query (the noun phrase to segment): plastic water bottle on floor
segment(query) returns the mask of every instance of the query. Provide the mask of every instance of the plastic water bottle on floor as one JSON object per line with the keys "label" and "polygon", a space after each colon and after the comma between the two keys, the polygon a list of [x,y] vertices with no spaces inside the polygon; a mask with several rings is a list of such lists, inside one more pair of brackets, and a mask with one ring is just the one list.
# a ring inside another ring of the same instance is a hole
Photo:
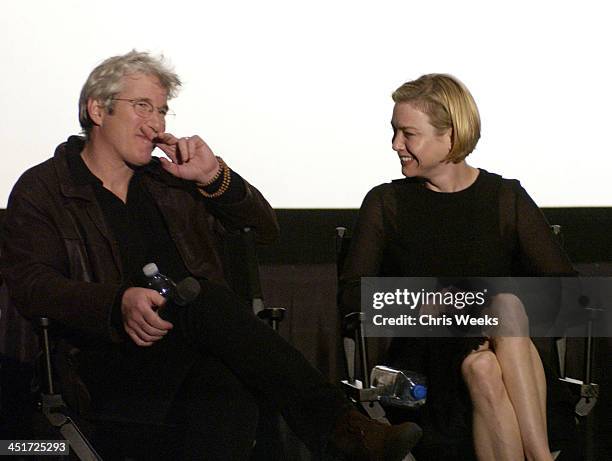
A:
{"label": "plastic water bottle on floor", "polygon": [[425,376],[415,372],[404,370],[399,370],[384,366],[377,366],[372,370],[371,379],[372,386],[376,387],[380,389],[379,396],[380,402],[384,405],[388,405],[403,408],[417,408],[425,404],[427,395],[427,381]]}

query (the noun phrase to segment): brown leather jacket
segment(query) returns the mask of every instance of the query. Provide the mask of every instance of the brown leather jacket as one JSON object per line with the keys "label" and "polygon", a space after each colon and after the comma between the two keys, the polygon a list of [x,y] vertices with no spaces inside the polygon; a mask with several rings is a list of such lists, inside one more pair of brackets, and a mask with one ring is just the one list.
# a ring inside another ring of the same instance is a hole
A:
{"label": "brown leather jacket", "polygon": [[[122,270],[117,244],[113,240],[90,185],[79,184],[71,177],[66,159],[68,149],[82,149],[83,140],[73,137],[57,147],[54,157],[32,168],[22,175],[13,189],[8,203],[0,268],[15,306],[27,317],[46,316],[84,339],[96,342],[119,341],[120,334],[111,324],[111,310],[121,292]],[[155,159],[147,168],[142,182],[156,202],[168,226],[169,231],[188,270],[194,277],[205,277],[214,282],[225,284],[218,248],[219,240],[223,232],[238,230],[246,226],[253,227],[260,243],[272,241],[278,236],[278,225],[273,210],[257,189],[245,182],[247,196],[238,203],[226,204],[201,196],[192,183],[173,177],[161,168]]]}

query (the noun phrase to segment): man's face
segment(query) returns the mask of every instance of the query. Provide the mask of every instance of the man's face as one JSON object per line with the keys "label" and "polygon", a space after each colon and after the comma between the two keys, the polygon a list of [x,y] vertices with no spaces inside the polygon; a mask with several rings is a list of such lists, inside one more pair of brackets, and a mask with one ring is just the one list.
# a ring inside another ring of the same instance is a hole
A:
{"label": "man's face", "polygon": [[[146,133],[152,133],[147,127],[158,133],[163,133],[165,129],[165,121],[158,109],[167,107],[167,91],[161,87],[158,77],[137,73],[122,77],[122,89],[114,101],[112,114],[103,109],[97,132],[95,149],[102,148],[111,156],[112,160],[118,160],[132,165],[139,166],[147,164],[151,158],[151,153],[155,147],[153,141]],[[156,109],[147,117],[138,116],[134,109],[133,103],[126,100],[149,102]]]}

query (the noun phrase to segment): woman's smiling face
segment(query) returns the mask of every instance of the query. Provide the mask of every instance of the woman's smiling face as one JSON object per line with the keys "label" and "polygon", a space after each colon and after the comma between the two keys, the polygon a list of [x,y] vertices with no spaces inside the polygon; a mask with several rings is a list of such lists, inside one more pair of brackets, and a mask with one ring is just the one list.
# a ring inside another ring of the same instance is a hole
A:
{"label": "woman's smiling face", "polygon": [[401,102],[395,104],[391,123],[393,128],[392,148],[398,153],[402,167],[402,174],[407,177],[416,177],[431,178],[439,168],[443,168],[451,148],[451,129],[444,133],[439,133],[435,127],[431,125],[428,115],[416,108],[410,102]]}

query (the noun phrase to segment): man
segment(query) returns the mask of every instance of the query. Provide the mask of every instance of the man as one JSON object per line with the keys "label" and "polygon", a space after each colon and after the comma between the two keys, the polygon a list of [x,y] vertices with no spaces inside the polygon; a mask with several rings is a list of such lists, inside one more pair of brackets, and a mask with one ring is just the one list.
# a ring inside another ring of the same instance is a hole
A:
{"label": "man", "polygon": [[[278,232],[274,213],[260,193],[217,157],[199,136],[178,138],[165,132],[165,119],[169,111],[167,103],[181,85],[177,76],[159,59],[135,51],[107,59],[93,71],[82,89],[78,113],[85,137],[71,137],[57,148],[54,157],[26,172],[16,184],[9,198],[1,267],[14,302],[26,317],[49,316],[59,328],[60,353],[77,363],[79,377],[64,385],[63,391],[85,415],[91,407],[100,416],[149,422],[168,422],[179,426],[181,438],[176,449],[183,458],[247,459],[252,445],[257,414],[254,396],[276,407],[312,451],[320,454],[326,449],[352,459],[401,459],[419,438],[419,428],[410,424],[393,427],[379,425],[356,412],[336,388],[326,383],[298,352],[241,306],[237,298],[226,288],[216,242],[219,232],[251,226],[260,242],[273,240]],[[154,261],[163,273],[177,281],[189,275],[200,280],[203,292],[190,304],[182,308],[142,285],[138,278],[144,264]],[[154,159],[150,153],[158,146],[169,158]]]}

